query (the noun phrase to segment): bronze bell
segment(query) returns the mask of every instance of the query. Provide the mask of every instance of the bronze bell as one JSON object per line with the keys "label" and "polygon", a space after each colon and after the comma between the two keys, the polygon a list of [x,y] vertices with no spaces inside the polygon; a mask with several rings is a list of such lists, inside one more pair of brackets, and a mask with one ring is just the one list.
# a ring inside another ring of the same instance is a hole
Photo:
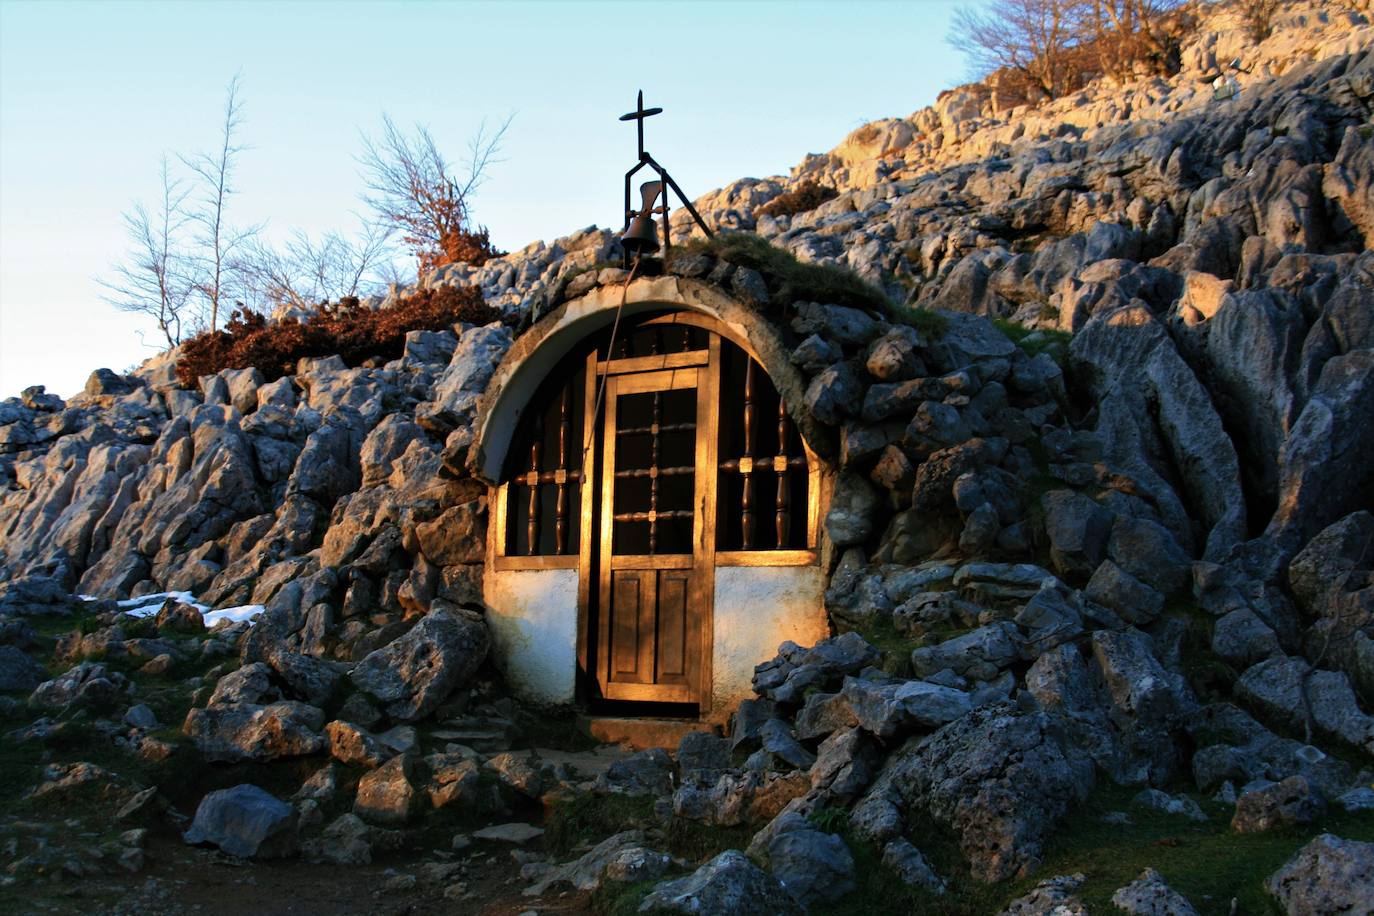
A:
{"label": "bronze bell", "polygon": [[642,208],[634,217],[621,239],[622,246],[628,255],[651,254],[659,250],[660,246],[658,239],[657,226],[651,215],[654,211],[655,204],[664,187],[661,181],[650,181],[641,185]]}
{"label": "bronze bell", "polygon": [[656,222],[650,217],[646,215],[637,215],[631,222],[628,228],[621,238],[621,243],[626,252],[631,255],[642,254],[652,254],[660,249]]}

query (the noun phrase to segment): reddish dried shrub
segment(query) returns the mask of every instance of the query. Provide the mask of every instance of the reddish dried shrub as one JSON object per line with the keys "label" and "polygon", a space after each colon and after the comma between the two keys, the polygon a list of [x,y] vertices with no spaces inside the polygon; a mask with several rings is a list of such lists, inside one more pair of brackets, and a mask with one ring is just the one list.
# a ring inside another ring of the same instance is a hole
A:
{"label": "reddish dried shrub", "polygon": [[504,252],[498,250],[490,242],[488,230],[483,227],[475,231],[452,229],[446,231],[436,246],[425,246],[420,240],[408,236],[405,240],[413,245],[421,274],[433,269],[450,263],[461,262],[477,267],[484,265],[490,258],[503,256]]}
{"label": "reddish dried shrub", "polygon": [[811,210],[839,195],[835,188],[823,185],[813,179],[805,179],[792,190],[782,193],[758,209],[757,214],[776,217],[785,215],[789,216]]}
{"label": "reddish dried shrub", "polygon": [[184,342],[175,372],[183,386],[193,387],[200,377],[227,369],[258,368],[269,381],[294,372],[298,359],[337,354],[352,366],[373,357],[396,358],[401,354],[406,333],[412,330],[441,330],[459,322],[485,324],[503,318],[499,310],[487,305],[477,287],[444,287],[416,292],[381,310],[360,309],[356,298],[343,299],[337,306],[322,305],[321,310],[304,321],[291,318],[270,325],[262,314],[247,309],[235,311],[222,330],[202,333]]}

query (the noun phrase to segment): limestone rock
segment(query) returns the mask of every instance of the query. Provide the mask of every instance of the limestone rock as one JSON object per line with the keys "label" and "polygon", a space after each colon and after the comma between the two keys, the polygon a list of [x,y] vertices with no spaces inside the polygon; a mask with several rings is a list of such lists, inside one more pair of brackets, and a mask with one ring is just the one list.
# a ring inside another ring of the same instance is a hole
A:
{"label": "limestone rock", "polygon": [[1275,784],[1242,794],[1237,801],[1235,814],[1231,823],[1232,829],[1240,833],[1261,832],[1277,826],[1307,825],[1316,821],[1326,812],[1326,802],[1320,790],[1304,776],[1294,776]]}
{"label": "limestone rock", "polygon": [[434,710],[455,689],[465,683],[476,671],[486,656],[489,640],[485,625],[459,611],[436,607],[406,634],[369,654],[349,675],[356,686],[382,703],[393,718],[409,721],[421,719]]}
{"label": "limestone rock", "polygon": [[1085,597],[1115,612],[1123,619],[1138,626],[1148,624],[1160,615],[1165,601],[1163,594],[1131,575],[1111,560],[1104,560],[1093,573],[1084,590]]}
{"label": "limestone rock", "polygon": [[1045,841],[1074,798],[1087,791],[1080,775],[1073,770],[1045,715],[1021,713],[1007,703],[978,708],[915,744],[908,744],[891,759],[888,770],[891,787],[905,806],[924,811],[954,831],[975,878],[990,882],[1010,878],[1039,858]]}
{"label": "limestone rock", "polygon": [[663,749],[651,748],[614,761],[597,780],[597,790],[632,795],[665,795],[673,792],[675,767],[671,757]]}
{"label": "limestone rock", "polygon": [[1346,840],[1324,832],[1304,846],[1282,867],[1266,879],[1265,887],[1289,916],[1302,916],[1319,913],[1357,913],[1367,909],[1374,896],[1374,843]]}
{"label": "limestone rock", "polygon": [[671,863],[670,856],[647,847],[645,834],[637,829],[618,833],[606,838],[576,860],[558,866],[524,891],[525,896],[540,896],[557,887],[566,886],[581,891],[593,891],[601,887],[604,881],[635,882],[652,880],[661,876]]}
{"label": "limestone rock", "polygon": [[785,890],[779,881],[757,867],[737,850],[727,850],[700,867],[690,876],[657,884],[641,904],[640,912],[665,912],[688,914],[729,913],[735,916],[799,916],[803,911]]}
{"label": "limestone rock", "polygon": [[1243,668],[1274,655],[1283,655],[1278,637],[1274,630],[1249,608],[1239,608],[1219,618],[1213,630],[1212,651],[1226,661]]}
{"label": "limestone rock", "polygon": [[84,661],[55,678],[42,683],[35,688],[29,699],[31,705],[42,708],[57,708],[90,706],[98,708],[113,705],[129,686],[127,679],[119,672],[110,670],[100,663]]}
{"label": "limestone rock", "polygon": [[544,833],[543,829],[526,823],[513,822],[483,828],[473,832],[471,836],[475,839],[507,843],[518,846],[523,845],[540,836]]}
{"label": "limestone rock", "polygon": [[1102,560],[1106,549],[1107,539],[1112,529],[1112,514],[1089,497],[1071,490],[1060,489],[1046,492],[1040,501],[1045,514],[1046,533],[1050,541],[1050,553],[1056,572],[1062,575],[1075,574],[1090,575]]}
{"label": "limestone rock", "polygon": [[230,855],[246,858],[276,858],[292,855],[298,846],[296,809],[253,784],[243,784],[230,788],[209,793],[200,802],[191,826],[183,838],[190,844],[213,843]]}
{"label": "limestone rock", "polygon": [[1374,720],[1360,709],[1348,680],[1343,673],[1321,670],[1312,671],[1311,666],[1301,659],[1277,656],[1252,666],[1243,673],[1236,686],[1236,694],[1260,714],[1301,732],[1306,723],[1303,683],[1312,711],[1312,726],[1315,732],[1339,739],[1368,752],[1374,752]]}
{"label": "limestone rock", "polygon": [[864,388],[854,367],[848,361],[829,366],[813,378],[805,393],[804,402],[807,409],[820,423],[838,427],[846,418],[857,416],[861,410]]}
{"label": "limestone rock", "polygon": [[328,747],[331,756],[342,763],[361,766],[370,769],[378,767],[395,753],[377,741],[375,737],[352,723],[340,720],[335,720],[328,723],[325,729]]}
{"label": "limestone rock", "polygon": [[805,909],[841,898],[856,888],[855,867],[852,855],[841,837],[812,829],[798,829],[784,832],[774,837],[767,850],[772,873],[792,898]]}
{"label": "limestone rock", "polygon": [[836,484],[830,508],[825,519],[826,530],[834,544],[838,547],[862,544],[870,538],[874,530],[874,518],[879,506],[877,493],[865,478],[851,472],[846,471],[841,473]]}
{"label": "limestone rock", "polygon": [[368,865],[372,860],[371,828],[354,813],[344,813],[326,826],[319,837],[302,842],[302,855],[308,862],[325,862],[338,865]]}
{"label": "limestone rock", "polygon": [[1089,916],[1089,910],[1073,892],[1085,881],[1085,876],[1080,873],[1074,875],[1056,876],[1039,882],[1031,892],[1014,900],[998,916]]}
{"label": "limestone rock", "polygon": [[772,819],[793,799],[805,794],[810,788],[810,780],[806,772],[794,771],[785,774],[750,772],[741,774],[726,772],[713,779],[708,775],[687,775],[672,797],[673,811],[679,816],[713,826],[733,826],[762,823]]}
{"label": "limestone rock", "polygon": [[45,669],[19,648],[11,645],[0,645],[0,691],[32,691],[47,680],[47,673]]}
{"label": "limestone rock", "polygon": [[474,804],[477,800],[481,781],[481,766],[477,761],[456,753],[443,753],[426,756],[425,761],[431,775],[431,780],[426,790],[433,807],[438,808],[455,803],[466,806]]}
{"label": "limestone rock", "polygon": [[904,884],[914,887],[921,887],[937,895],[944,894],[947,888],[946,883],[934,870],[920,850],[904,838],[899,837],[887,843],[883,851],[882,861],[885,866],[893,870]]}
{"label": "limestone rock", "polygon": [[528,798],[537,798],[542,795],[549,780],[537,754],[522,752],[505,752],[491,757],[485,763],[485,767],[496,775],[501,782],[516,792]]}
{"label": "limestone rock", "polygon": [[1161,875],[1153,869],[1146,868],[1137,880],[1117,890],[1112,897],[1112,903],[1119,909],[1132,916],[1197,916],[1197,911],[1182,895],[1170,888]]}
{"label": "limestone rock", "polygon": [[917,676],[926,677],[948,668],[958,674],[981,679],[993,679],[998,671],[1015,661],[1019,656],[1020,633],[1012,623],[1004,621],[982,627],[934,646],[923,647],[913,650],[911,657],[912,666]]}
{"label": "limestone rock", "polygon": [[243,666],[221,677],[217,683],[207,705],[214,706],[233,704],[260,704],[263,700],[276,698],[280,694],[271,684],[270,676],[273,670],[264,662],[254,662]]}
{"label": "limestone rock", "polygon": [[399,755],[365,774],[359,781],[353,812],[365,820],[384,825],[400,825],[409,822],[418,812],[420,796],[413,782],[414,768],[411,757],[404,755]]}
{"label": "limestone rock", "polygon": [[182,729],[207,760],[224,762],[267,761],[282,757],[314,754],[323,749],[324,739],[319,730],[324,726],[324,714],[318,708],[294,701],[280,701],[266,706],[244,703],[198,708],[189,711]]}

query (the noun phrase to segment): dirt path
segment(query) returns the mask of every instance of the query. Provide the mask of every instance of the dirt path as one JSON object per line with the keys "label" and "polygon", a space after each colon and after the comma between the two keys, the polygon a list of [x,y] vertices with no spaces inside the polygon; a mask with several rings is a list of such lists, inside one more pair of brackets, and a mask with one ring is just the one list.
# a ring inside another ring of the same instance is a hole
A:
{"label": "dirt path", "polygon": [[[516,916],[523,913],[589,913],[589,895],[571,892],[538,898],[523,897],[519,865],[509,847],[487,847],[446,861],[433,853],[396,853],[364,866],[311,865],[296,859],[273,862],[242,862],[210,850],[188,847],[171,837],[156,837],[146,847],[148,867],[137,875],[78,878],[64,877],[59,882],[10,888],[0,894],[0,912],[19,914],[100,914],[104,916],[273,916],[323,914],[391,916],[437,914],[472,916]],[[426,863],[446,864],[456,873],[439,883],[419,880]],[[407,888],[409,874],[418,879]]]}

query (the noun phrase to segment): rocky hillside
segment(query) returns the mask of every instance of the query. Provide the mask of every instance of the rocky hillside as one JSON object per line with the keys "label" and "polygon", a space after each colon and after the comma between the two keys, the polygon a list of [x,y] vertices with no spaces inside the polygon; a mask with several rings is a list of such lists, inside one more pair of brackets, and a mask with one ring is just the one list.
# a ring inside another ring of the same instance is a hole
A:
{"label": "rocky hillside", "polygon": [[[994,85],[963,86],[910,118],[876,122],[782,178],[738,181],[696,203],[721,233],[645,270],[723,288],[777,325],[808,385],[804,402],[840,475],[825,529],[839,556],[825,598],[837,635],[813,647],[780,646],[724,736],[692,735],[673,754],[585,749],[551,712],[522,709],[489,663],[479,588],[486,532],[485,486],[466,470],[475,404],[516,332],[563,301],[625,278],[611,233],[593,228],[474,267],[449,264],[423,284],[477,286],[506,322],[411,333],[397,359],[309,359],[275,382],[246,367],[178,386],[173,352],[124,377],[103,369],[68,403],[35,388],[0,404],[0,704],[5,733],[0,903],[66,911],[83,892],[124,912],[224,907],[205,880],[159,885],[206,862],[287,856],[296,881],[346,888],[333,911],[451,907],[505,913],[562,902],[606,911],[811,912],[1013,912],[1356,912],[1374,896],[1374,462],[1374,123],[1374,30],[1368,5],[1290,5],[1265,43],[1249,45],[1227,7],[1207,11],[1184,42],[1177,76],[1090,88],[1037,109],[1003,109]],[[807,180],[833,185],[838,195],[808,211],[757,212]],[[1218,102],[1201,78],[1238,56],[1240,95]]]}

